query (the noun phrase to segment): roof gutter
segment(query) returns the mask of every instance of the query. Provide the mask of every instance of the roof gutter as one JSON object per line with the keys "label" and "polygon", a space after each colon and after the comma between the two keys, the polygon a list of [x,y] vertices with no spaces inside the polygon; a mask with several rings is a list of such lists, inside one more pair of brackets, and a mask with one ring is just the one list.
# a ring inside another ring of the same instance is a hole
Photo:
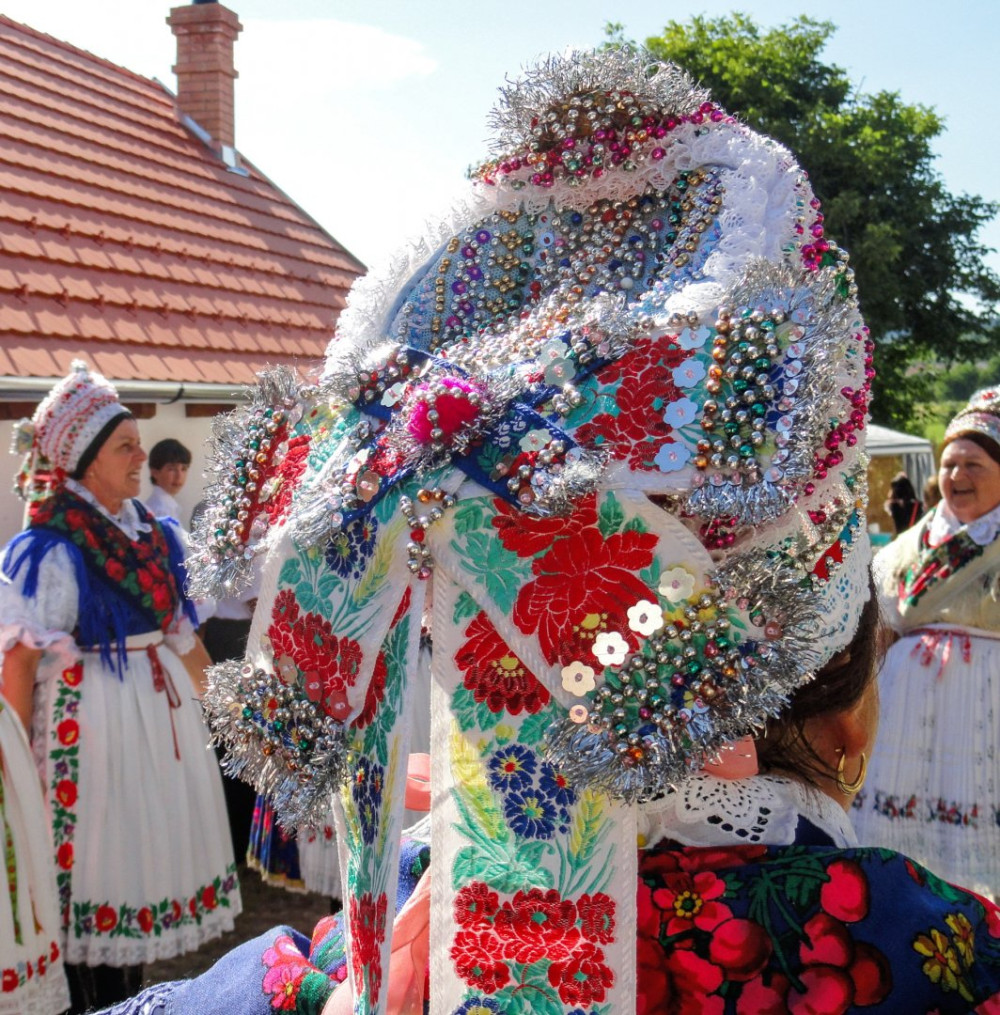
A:
{"label": "roof gutter", "polygon": [[[244,385],[236,382],[226,384],[202,382],[170,382],[111,379],[122,401],[168,404],[179,402],[230,402],[234,404],[243,400]],[[60,378],[14,377],[0,375],[0,393],[14,400],[41,400],[51,389]]]}

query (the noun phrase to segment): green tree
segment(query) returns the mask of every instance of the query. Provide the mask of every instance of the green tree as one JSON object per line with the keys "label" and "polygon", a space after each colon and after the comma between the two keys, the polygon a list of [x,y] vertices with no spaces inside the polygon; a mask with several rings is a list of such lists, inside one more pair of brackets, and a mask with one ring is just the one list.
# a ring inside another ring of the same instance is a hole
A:
{"label": "green tree", "polygon": [[[715,100],[752,126],[778,139],[794,152],[808,172],[823,208],[827,233],[850,252],[866,320],[878,344],[873,415],[877,421],[898,424],[908,421],[930,393],[930,373],[917,367],[925,361],[971,361],[988,357],[997,332],[996,318],[1000,279],[983,261],[988,250],[977,238],[980,228],[995,216],[998,207],[977,196],[951,194],[934,166],[933,140],[945,129],[942,119],[929,107],[905,103],[896,92],[864,94],[857,90],[841,67],[821,61],[822,50],[835,29],[833,23],[801,17],[784,26],[764,31],[743,13],[717,18],[695,17],[685,23],[670,21],[660,35],[646,39],[646,47],[658,58],[677,63],[710,89]],[[621,25],[608,24],[610,43],[628,45]]]}

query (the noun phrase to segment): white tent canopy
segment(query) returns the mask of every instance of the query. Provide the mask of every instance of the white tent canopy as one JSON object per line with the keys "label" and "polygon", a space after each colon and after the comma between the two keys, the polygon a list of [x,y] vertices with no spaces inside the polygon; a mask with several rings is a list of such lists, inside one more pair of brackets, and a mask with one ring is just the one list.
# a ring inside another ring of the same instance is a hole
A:
{"label": "white tent canopy", "polygon": [[919,497],[924,484],[936,470],[932,446],[929,440],[870,423],[867,428],[867,451],[872,457],[901,456],[903,469],[910,478]]}

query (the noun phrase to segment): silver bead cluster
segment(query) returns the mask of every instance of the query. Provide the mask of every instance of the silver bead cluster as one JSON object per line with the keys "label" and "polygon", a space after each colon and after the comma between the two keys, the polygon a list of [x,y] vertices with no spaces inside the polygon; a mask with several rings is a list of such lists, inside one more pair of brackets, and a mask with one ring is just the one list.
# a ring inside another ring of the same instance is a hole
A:
{"label": "silver bead cluster", "polygon": [[455,506],[456,498],[438,488],[428,489],[421,488],[416,493],[417,503],[423,506],[431,505],[425,514],[418,514],[412,499],[404,495],[400,497],[400,510],[410,527],[410,539],[407,545],[407,564],[409,571],[422,580],[429,578],[433,568],[433,561],[431,553],[425,542],[425,535],[427,528],[442,517],[445,511]]}

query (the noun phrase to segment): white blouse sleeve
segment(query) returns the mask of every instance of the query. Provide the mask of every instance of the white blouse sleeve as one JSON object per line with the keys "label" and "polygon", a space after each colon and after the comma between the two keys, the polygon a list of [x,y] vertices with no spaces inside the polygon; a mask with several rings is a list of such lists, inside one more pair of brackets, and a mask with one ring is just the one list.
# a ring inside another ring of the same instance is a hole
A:
{"label": "white blouse sleeve", "polygon": [[78,621],[78,592],[73,565],[67,547],[55,543],[39,562],[37,591],[33,597],[26,596],[23,590],[28,571],[27,564],[12,578],[5,574],[0,577],[0,651],[4,652],[21,642],[31,648],[40,648],[63,660],[65,665],[72,665],[81,655],[71,635]]}

